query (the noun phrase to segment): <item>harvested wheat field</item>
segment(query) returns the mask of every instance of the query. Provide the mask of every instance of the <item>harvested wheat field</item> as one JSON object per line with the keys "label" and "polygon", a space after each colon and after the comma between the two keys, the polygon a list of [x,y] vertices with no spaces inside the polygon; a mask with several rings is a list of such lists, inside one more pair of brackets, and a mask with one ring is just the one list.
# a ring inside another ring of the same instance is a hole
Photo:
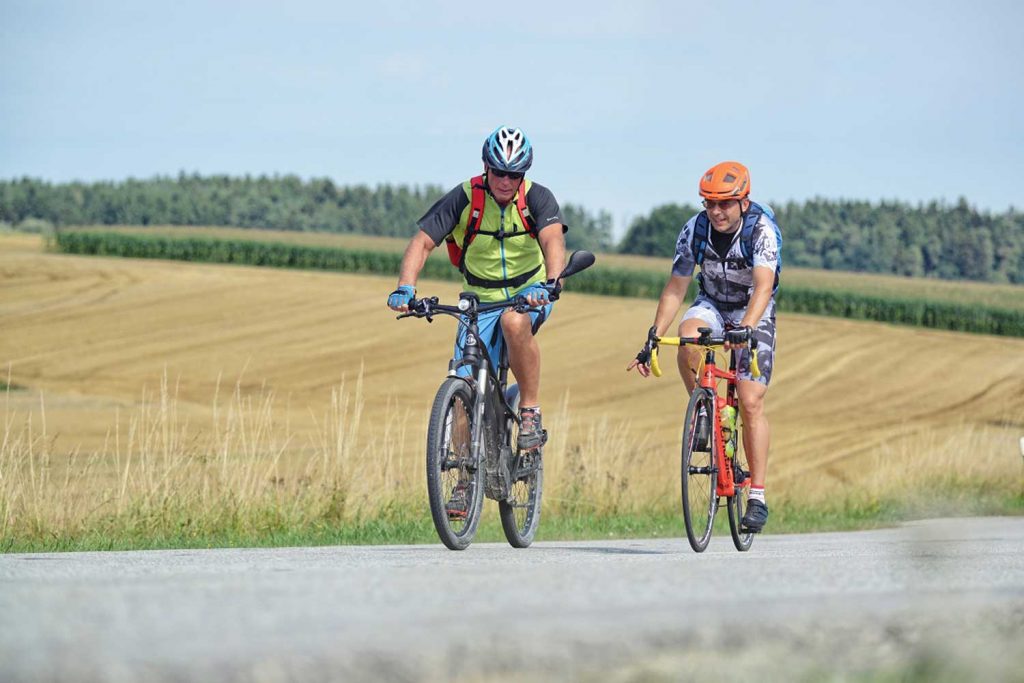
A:
{"label": "harvested wheat field", "polygon": [[[387,485],[422,493],[422,447],[426,416],[450,354],[454,325],[450,319],[397,321],[384,304],[393,278],[153,261],[79,257],[45,253],[37,236],[0,235],[0,362],[11,389],[0,395],[7,440],[28,430],[54,469],[66,464],[69,453],[96,454],[90,466],[115,478],[131,441],[140,443],[149,419],[149,445],[215,442],[231,430],[271,447],[276,464],[299,467],[344,432],[360,446],[350,450],[349,476],[369,476],[370,464]],[[780,316],[777,365],[768,404],[773,436],[768,487],[791,498],[809,499],[838,489],[886,487],[919,471],[983,469],[1008,474],[1012,485],[1020,487],[1018,440],[1024,433],[1024,341],[798,315]],[[571,285],[542,333],[545,421],[553,436],[547,455],[546,499],[582,481],[595,498],[616,507],[631,501],[674,500],[678,494],[678,440],[685,393],[677,376],[642,379],[623,370],[642,342],[656,302],[573,294]],[[452,299],[459,289],[450,283],[420,282],[420,294]]]}

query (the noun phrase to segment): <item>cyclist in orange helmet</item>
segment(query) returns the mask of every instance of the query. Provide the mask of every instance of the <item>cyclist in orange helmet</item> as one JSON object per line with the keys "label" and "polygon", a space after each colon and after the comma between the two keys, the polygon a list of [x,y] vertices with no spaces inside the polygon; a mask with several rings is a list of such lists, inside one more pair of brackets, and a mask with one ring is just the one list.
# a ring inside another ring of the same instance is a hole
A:
{"label": "cyclist in orange helmet", "polygon": [[[763,407],[772,372],[775,343],[775,293],[781,268],[781,234],[770,207],[750,201],[751,182],[749,170],[740,162],[726,161],[713,166],[700,178],[699,191],[705,209],[686,222],[678,237],[671,274],[662,292],[650,334],[664,336],[678,314],[697,265],[699,294],[684,314],[678,329],[679,337],[696,337],[700,327],[711,327],[712,336],[725,336],[730,345],[744,345],[738,351],[737,373],[744,446],[751,469],[751,484],[747,511],[741,525],[751,531],[760,532],[769,517],[764,493],[769,445],[769,426]],[[692,392],[701,355],[698,349],[681,346],[677,358],[679,371],[688,392]],[[650,374],[650,342],[626,368],[636,368],[643,378]],[[755,379],[750,372],[750,350],[745,344],[755,336],[761,376]]]}

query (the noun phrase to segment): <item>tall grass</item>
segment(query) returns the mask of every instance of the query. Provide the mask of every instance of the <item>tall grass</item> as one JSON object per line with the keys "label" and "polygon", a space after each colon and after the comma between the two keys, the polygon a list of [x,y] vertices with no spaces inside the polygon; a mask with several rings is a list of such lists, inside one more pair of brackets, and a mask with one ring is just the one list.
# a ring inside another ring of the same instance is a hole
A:
{"label": "tall grass", "polygon": [[[245,394],[239,381],[224,397],[218,390],[210,407],[209,428],[195,429],[181,414],[176,386],[165,377],[127,418],[116,413],[106,445],[95,453],[55,453],[42,397],[37,412],[19,415],[5,402],[0,450],[0,551],[206,546],[436,542],[426,507],[423,459],[425,416],[390,407],[371,423],[364,418],[361,376],[333,388],[313,436],[300,438],[274,415],[275,395],[267,389]],[[924,516],[964,514],[1024,514],[1024,478],[1015,439],[1004,428],[961,425],[882,448],[845,476],[846,483],[828,483],[820,470],[808,470],[771,484],[772,532],[856,528]],[[600,419],[576,425],[567,394],[558,408],[547,412],[552,439],[545,451],[545,489],[541,538],[682,535],[677,453],[652,448],[643,437],[638,441],[627,420]],[[496,517],[489,505],[479,540],[500,539]]]}
{"label": "tall grass", "polygon": [[773,510],[779,513],[773,521],[795,531],[835,528],[839,529],[881,525],[908,519],[996,514],[1024,514],[1024,467],[1015,434],[1003,426],[1019,425],[1019,416],[1009,417],[994,424],[958,423],[916,434],[912,438],[881,446],[840,479],[823,480],[815,470],[800,473],[785,484]]}
{"label": "tall grass", "polygon": [[177,392],[165,376],[154,396],[147,393],[125,424],[118,415],[102,450],[86,455],[77,452],[55,455],[45,419],[45,401],[36,415],[18,415],[6,407],[0,450],[0,544],[7,549],[44,546],[73,547],[82,538],[105,538],[119,546],[145,545],[155,539],[180,544],[216,537],[220,542],[301,531],[326,533],[402,511],[413,496],[413,481],[398,466],[398,452],[406,440],[406,421],[396,413],[368,438],[362,426],[362,380],[334,388],[314,442],[300,445],[288,427],[274,419],[274,393],[267,391],[245,396],[238,382],[227,399],[215,396],[211,409],[211,427],[206,433],[193,428],[179,414]]}

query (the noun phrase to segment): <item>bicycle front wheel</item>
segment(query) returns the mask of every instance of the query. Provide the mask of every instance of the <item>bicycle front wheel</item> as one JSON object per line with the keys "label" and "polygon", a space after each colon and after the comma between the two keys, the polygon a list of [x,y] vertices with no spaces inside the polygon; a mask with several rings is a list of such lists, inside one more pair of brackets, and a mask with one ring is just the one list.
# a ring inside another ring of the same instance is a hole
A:
{"label": "bicycle front wheel", "polygon": [[716,455],[717,445],[714,433],[714,395],[706,389],[697,386],[692,393],[686,413],[682,438],[681,468],[682,505],[688,541],[695,552],[704,552],[710,540],[717,504],[717,472]]}
{"label": "bicycle front wheel", "polygon": [[752,544],[754,534],[741,532],[741,521],[746,511],[747,502],[750,488],[750,472],[745,451],[742,445],[742,436],[739,413],[737,415],[737,432],[736,436],[737,448],[732,460],[733,475],[735,486],[734,495],[728,498],[727,505],[730,530],[736,549],[742,552],[749,550]]}
{"label": "bicycle front wheel", "polygon": [[480,519],[483,500],[483,471],[472,452],[473,391],[465,380],[453,377],[445,380],[436,394],[429,421],[426,460],[428,495],[433,522],[440,539],[450,550],[462,550],[469,546],[475,535]]}
{"label": "bicycle front wheel", "polygon": [[[511,446],[509,468],[511,485],[508,498],[499,502],[499,511],[503,529],[506,537],[511,546],[518,548],[526,548],[533,542],[539,525],[543,476],[542,449],[527,451],[521,451],[516,448],[512,439],[514,420],[507,420],[505,438]],[[506,398],[513,411],[518,412],[519,402],[518,386],[512,385],[506,392]]]}

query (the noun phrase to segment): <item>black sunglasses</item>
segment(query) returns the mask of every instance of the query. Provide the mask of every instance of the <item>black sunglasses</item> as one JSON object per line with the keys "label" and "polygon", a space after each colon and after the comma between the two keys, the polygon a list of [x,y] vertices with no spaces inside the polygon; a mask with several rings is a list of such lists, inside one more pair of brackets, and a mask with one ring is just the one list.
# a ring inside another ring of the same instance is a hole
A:
{"label": "black sunglasses", "polygon": [[508,172],[495,169],[489,167],[488,173],[498,178],[510,178],[514,180],[522,179],[526,174],[522,172]]}

